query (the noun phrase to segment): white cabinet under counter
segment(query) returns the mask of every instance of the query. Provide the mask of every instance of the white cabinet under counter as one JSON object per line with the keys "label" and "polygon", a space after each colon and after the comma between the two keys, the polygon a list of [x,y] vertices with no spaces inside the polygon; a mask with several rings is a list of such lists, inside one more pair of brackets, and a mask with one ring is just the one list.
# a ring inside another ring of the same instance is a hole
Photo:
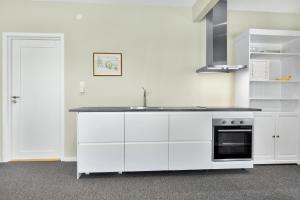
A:
{"label": "white cabinet under counter", "polygon": [[102,112],[100,113],[96,112],[94,113],[78,113],[77,118],[77,172],[78,178],[81,173],[85,173],[87,174],[95,172],[120,172],[124,171],[124,113],[120,112]]}
{"label": "white cabinet under counter", "polygon": [[263,112],[255,114],[254,133],[254,162],[257,164],[265,164],[288,163],[298,163],[300,156],[299,152],[300,136],[299,138],[300,130],[300,117],[299,113],[283,113]]}
{"label": "white cabinet under counter", "polygon": [[211,141],[212,139],[212,113],[208,112],[174,112],[169,114],[169,120],[170,138],[170,142],[174,142],[179,141],[181,142],[186,141]]}
{"label": "white cabinet under counter", "polygon": [[[119,173],[126,172],[151,171],[184,170],[196,170],[211,169],[215,168],[212,161],[212,119],[215,112],[215,108],[210,111],[197,108],[171,108],[163,110],[144,111],[136,110],[129,110],[125,107],[119,108],[83,108],[72,111],[77,113],[77,172],[78,178],[81,174],[115,172]],[[244,113],[253,112],[252,108],[239,110]],[[223,110],[233,116],[234,112],[228,112],[229,108]],[[236,116],[240,116],[239,111]],[[226,167],[230,167],[229,163]],[[222,109],[217,110],[222,112]]]}
{"label": "white cabinet under counter", "polygon": [[212,167],[212,145],[211,141],[208,141],[204,142],[170,142],[169,147],[169,169],[172,170],[190,170],[211,169]]}
{"label": "white cabinet under counter", "polygon": [[212,169],[212,163],[211,157],[212,147],[212,112],[79,112],[77,121],[78,125],[78,143],[77,156],[78,176],[83,173],[87,174],[97,172],[116,172],[153,171],[182,170],[189,170]]}
{"label": "white cabinet under counter", "polygon": [[77,167],[78,175],[82,173],[86,173],[87,174],[91,173],[104,172],[124,172],[124,143],[108,143],[96,144],[92,144],[79,144],[77,147]]}
{"label": "white cabinet under counter", "polygon": [[211,154],[212,156],[212,114],[203,112],[175,112],[169,114],[169,132],[170,136],[169,149],[169,169],[172,170],[210,169],[212,161]]}
{"label": "white cabinet under counter", "polygon": [[127,112],[129,113],[125,113],[125,142],[167,142],[168,140],[168,113],[166,112]]}
{"label": "white cabinet under counter", "polygon": [[168,112],[131,112],[129,113],[125,113],[125,171],[151,171],[168,170]]}
{"label": "white cabinet under counter", "polygon": [[138,143],[126,143],[125,146],[125,171],[127,172],[142,171],[164,171],[168,170],[168,142],[140,142]]}
{"label": "white cabinet under counter", "polygon": [[299,131],[300,118],[298,113],[288,114],[283,113],[278,115],[278,120],[276,124],[277,139],[276,146],[277,147],[276,158],[279,160],[293,161],[298,161],[299,159]]}
{"label": "white cabinet under counter", "polygon": [[83,133],[78,135],[78,144],[85,143],[117,143],[124,142],[124,113],[116,113],[105,112],[101,113],[79,113],[77,123],[78,133]]}

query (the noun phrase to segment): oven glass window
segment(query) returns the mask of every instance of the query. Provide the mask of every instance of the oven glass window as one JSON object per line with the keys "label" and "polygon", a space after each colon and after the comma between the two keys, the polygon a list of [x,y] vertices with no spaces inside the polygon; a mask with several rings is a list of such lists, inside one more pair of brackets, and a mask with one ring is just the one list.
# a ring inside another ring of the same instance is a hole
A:
{"label": "oven glass window", "polygon": [[252,157],[252,127],[250,126],[216,126],[214,132],[214,159],[251,159]]}

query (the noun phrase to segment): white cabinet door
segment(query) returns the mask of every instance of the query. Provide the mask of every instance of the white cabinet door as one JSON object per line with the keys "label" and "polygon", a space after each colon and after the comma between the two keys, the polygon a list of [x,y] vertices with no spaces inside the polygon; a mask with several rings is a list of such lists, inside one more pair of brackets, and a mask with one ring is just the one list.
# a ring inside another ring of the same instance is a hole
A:
{"label": "white cabinet door", "polygon": [[256,114],[254,120],[254,160],[256,161],[269,160],[274,160],[275,156],[274,158],[275,139],[274,137],[276,133],[275,128],[275,121],[276,123],[275,116],[272,114]]}
{"label": "white cabinet door", "polygon": [[196,112],[175,112],[169,114],[169,130],[170,134],[169,155],[169,170],[181,170],[204,169],[210,169],[212,161],[212,146],[211,142],[212,138],[212,113]]}
{"label": "white cabinet door", "polygon": [[298,115],[296,114],[279,114],[277,121],[277,125],[276,144],[276,159],[279,160],[297,160],[299,155],[298,151],[299,141],[299,131],[300,133],[299,126],[300,120]]}
{"label": "white cabinet door", "polygon": [[188,170],[207,169],[211,169],[212,167],[212,143],[210,142],[171,142],[169,145],[169,169],[172,170]]}
{"label": "white cabinet door", "polygon": [[270,62],[267,60],[253,60],[250,62],[251,70],[251,80],[262,80],[262,81],[270,79],[269,78],[269,68]]}
{"label": "white cabinet door", "polygon": [[134,143],[126,144],[125,153],[125,171],[151,171],[168,170],[168,142],[162,143]]}
{"label": "white cabinet door", "polygon": [[168,141],[168,113],[164,112],[132,112],[128,113],[125,113],[125,141],[128,142],[153,142],[157,141],[161,142]]}
{"label": "white cabinet door", "polygon": [[124,171],[124,146],[123,142],[118,144],[82,144],[78,145],[77,165],[77,169],[78,173],[82,173],[105,172],[120,172]]}
{"label": "white cabinet door", "polygon": [[211,141],[212,139],[212,115],[211,113],[199,112],[175,112],[169,114],[170,118],[169,121],[170,125],[170,141]]}
{"label": "white cabinet door", "polygon": [[147,171],[168,170],[168,113],[164,112],[132,112],[128,113],[125,113],[125,171]]}
{"label": "white cabinet door", "polygon": [[78,113],[78,143],[91,143],[120,142],[124,142],[124,113],[115,112],[110,112],[108,113],[105,112],[101,113]]}

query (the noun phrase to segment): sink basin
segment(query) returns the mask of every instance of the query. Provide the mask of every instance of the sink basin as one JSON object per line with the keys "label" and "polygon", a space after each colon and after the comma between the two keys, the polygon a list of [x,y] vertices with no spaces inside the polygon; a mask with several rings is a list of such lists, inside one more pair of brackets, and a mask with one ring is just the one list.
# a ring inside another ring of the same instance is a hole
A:
{"label": "sink basin", "polygon": [[197,109],[206,109],[207,107],[200,106],[196,106]]}
{"label": "sink basin", "polygon": [[129,108],[132,110],[151,110],[151,109],[155,110],[160,109],[165,109],[162,107],[148,107],[138,106],[134,106]]}
{"label": "sink basin", "polygon": [[184,109],[190,109],[188,108],[193,109],[204,110],[207,108],[205,107],[200,106],[192,107],[152,107],[136,106],[131,106],[133,107],[128,107],[132,110],[163,110],[170,109],[168,110]]}
{"label": "sink basin", "polygon": [[142,110],[146,109],[146,107],[140,106],[141,107],[137,106],[133,106],[135,107],[130,107],[130,109],[135,110]]}

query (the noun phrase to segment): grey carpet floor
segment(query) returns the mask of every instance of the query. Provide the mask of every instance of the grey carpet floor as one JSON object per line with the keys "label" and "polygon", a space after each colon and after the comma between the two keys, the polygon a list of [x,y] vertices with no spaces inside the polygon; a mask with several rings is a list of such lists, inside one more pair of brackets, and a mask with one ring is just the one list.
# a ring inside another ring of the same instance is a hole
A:
{"label": "grey carpet floor", "polygon": [[271,200],[300,200],[300,166],[292,165],[257,166],[253,169],[249,170],[226,170],[204,171],[181,172],[127,173],[122,175],[112,174],[98,174],[87,176],[82,176],[80,180],[76,179],[76,163],[66,163],[54,162],[52,163],[16,163],[0,164],[0,200],[144,200],[153,200],[157,199],[166,200]]}

